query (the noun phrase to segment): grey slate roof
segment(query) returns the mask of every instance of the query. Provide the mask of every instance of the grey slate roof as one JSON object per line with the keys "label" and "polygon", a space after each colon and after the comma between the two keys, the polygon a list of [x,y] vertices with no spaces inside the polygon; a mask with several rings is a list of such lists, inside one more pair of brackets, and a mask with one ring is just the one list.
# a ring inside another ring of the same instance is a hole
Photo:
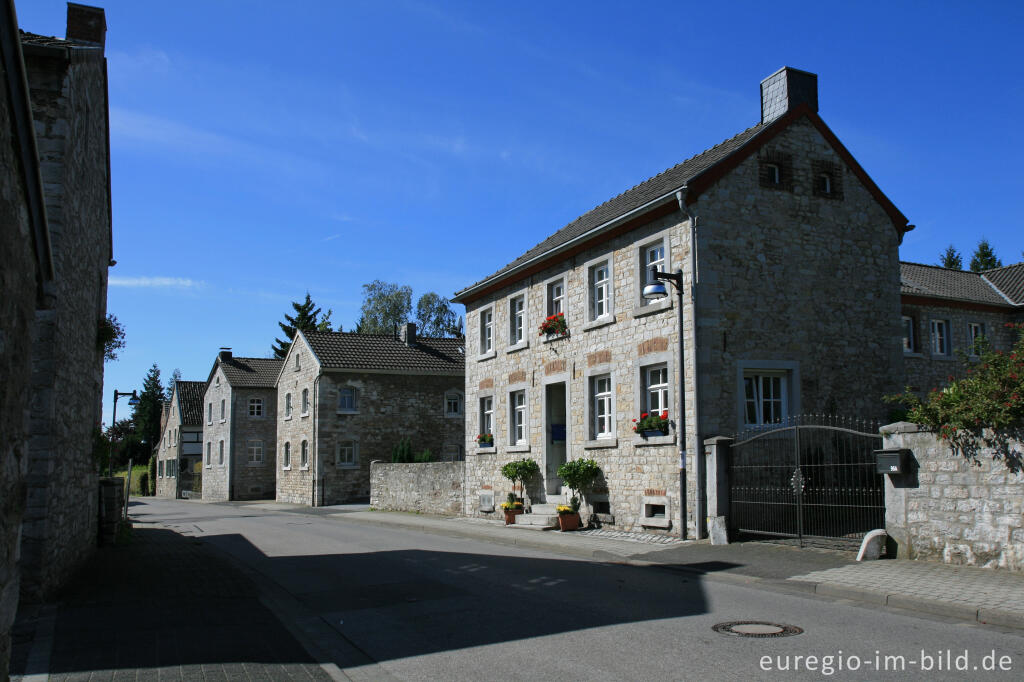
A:
{"label": "grey slate roof", "polygon": [[901,294],[965,301],[1000,306],[1009,306],[1008,302],[978,273],[915,263],[900,262],[901,278]]}
{"label": "grey slate roof", "polygon": [[374,335],[339,332],[320,332],[310,331],[302,333],[325,369],[373,370],[400,373],[406,372],[451,375],[463,375],[465,370],[463,339],[417,337],[415,345],[408,346],[399,339],[389,335]]}
{"label": "grey slate roof", "polygon": [[181,421],[183,426],[199,426],[202,422],[202,406],[206,385],[205,381],[186,381],[178,380],[176,384]]}
{"label": "grey slate roof", "polygon": [[235,387],[273,388],[284,361],[279,359],[233,357],[226,361],[218,361],[229,384]]}
{"label": "grey slate roof", "polygon": [[560,246],[601,225],[685,185],[699,175],[741,148],[769,126],[759,123],[735,136],[652,177],[585,213],[493,274],[458,292],[455,296],[484,282],[500,276],[519,265]]}
{"label": "grey slate roof", "polygon": [[24,44],[52,47],[73,47],[81,45],[72,41],[51,36],[46,36],[19,30],[21,41]]}
{"label": "grey slate roof", "polygon": [[1024,262],[982,272],[983,277],[994,285],[1008,298],[1016,305],[1024,305]]}

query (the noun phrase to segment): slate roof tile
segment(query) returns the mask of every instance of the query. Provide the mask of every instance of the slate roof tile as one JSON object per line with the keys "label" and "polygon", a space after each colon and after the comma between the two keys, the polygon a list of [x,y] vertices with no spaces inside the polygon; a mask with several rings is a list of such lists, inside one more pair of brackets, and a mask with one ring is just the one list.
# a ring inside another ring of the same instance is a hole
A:
{"label": "slate roof tile", "polygon": [[442,374],[447,375],[461,375],[465,372],[464,351],[464,339],[416,337],[416,344],[408,346],[399,339],[389,335],[375,335],[341,332],[311,332],[302,332],[325,369],[341,369]]}
{"label": "slate roof tile", "polygon": [[179,380],[176,384],[176,390],[178,397],[182,426],[198,426],[202,424],[202,405],[206,387],[206,381],[187,381]]}
{"label": "slate roof tile", "polygon": [[1001,306],[1009,306],[1007,302],[979,273],[945,268],[937,266],[902,262],[900,264],[902,294],[926,296],[936,298],[966,301]]}
{"label": "slate roof tile", "polygon": [[983,277],[994,285],[1009,299],[1016,305],[1024,305],[1024,262],[982,272]]}
{"label": "slate roof tile", "polygon": [[280,359],[233,357],[227,361],[218,361],[228,383],[235,387],[272,388],[276,385],[277,378],[284,361]]}

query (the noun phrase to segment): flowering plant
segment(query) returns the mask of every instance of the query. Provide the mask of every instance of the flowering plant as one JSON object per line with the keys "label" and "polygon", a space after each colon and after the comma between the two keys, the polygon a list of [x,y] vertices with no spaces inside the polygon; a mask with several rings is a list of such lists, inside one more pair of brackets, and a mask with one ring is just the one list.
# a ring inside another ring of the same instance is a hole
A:
{"label": "flowering plant", "polygon": [[667,411],[663,411],[660,415],[656,413],[651,414],[646,412],[642,413],[639,420],[635,419],[632,420],[634,424],[633,429],[634,432],[655,431],[667,432],[669,424]]}
{"label": "flowering plant", "polygon": [[564,514],[572,514],[578,512],[572,506],[566,505],[558,505],[556,508],[556,512],[561,515]]}
{"label": "flowering plant", "polygon": [[565,336],[568,332],[568,327],[563,313],[559,313],[547,317],[539,327],[539,335],[558,335]]}
{"label": "flowering plant", "polygon": [[493,444],[493,434],[487,433],[480,433],[476,438],[479,445],[483,446],[487,446]]}
{"label": "flowering plant", "polygon": [[517,501],[511,502],[507,501],[500,504],[502,510],[522,510],[524,505],[523,502]]}

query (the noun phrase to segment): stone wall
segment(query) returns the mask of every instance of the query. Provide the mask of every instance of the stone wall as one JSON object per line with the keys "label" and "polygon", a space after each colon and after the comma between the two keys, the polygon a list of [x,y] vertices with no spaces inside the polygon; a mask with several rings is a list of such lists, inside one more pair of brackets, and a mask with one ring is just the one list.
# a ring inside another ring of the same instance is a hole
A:
{"label": "stone wall", "polygon": [[97,531],[97,478],[92,456],[92,429],[100,424],[103,374],[102,350],[97,348],[97,330],[106,313],[107,268],[111,258],[105,63],[100,48],[70,51],[58,50],[56,58],[25,54],[55,268],[56,289],[53,304],[37,312],[33,333],[31,435],[28,471],[28,504],[24,518],[22,548],[22,593],[32,598],[47,598],[95,550]]}
{"label": "stone wall", "polygon": [[[276,492],[276,413],[277,401],[276,390],[272,388],[261,388],[241,387],[232,389],[231,428],[231,476],[232,484],[231,499],[241,500],[252,499],[274,499]],[[248,462],[248,446],[250,441],[262,442],[263,460],[262,464]],[[249,415],[249,399],[261,399],[263,406],[263,417],[253,417]]]}
{"label": "stone wall", "polygon": [[232,437],[232,428],[234,416],[232,412],[232,390],[219,364],[207,385],[202,404],[203,436],[202,499],[206,501],[224,501],[229,499],[229,473],[231,448],[234,444]]}
{"label": "stone wall", "polygon": [[[276,410],[277,440],[276,473],[276,499],[280,501],[314,506],[313,475],[314,421],[315,393],[320,366],[303,338],[297,335],[289,350],[277,386]],[[309,449],[309,464],[302,467],[301,456],[303,441]],[[304,414],[302,408],[302,390],[309,391],[309,408]],[[290,451],[290,464],[286,466],[284,453],[286,445]],[[287,400],[291,401],[291,415],[286,409]]]}
{"label": "stone wall", "polygon": [[373,461],[370,466],[370,504],[373,509],[384,511],[402,511],[441,515],[458,515],[462,513],[464,462],[396,463]]}
{"label": "stone wall", "polygon": [[[977,459],[972,461],[952,451],[949,444],[932,432],[922,430],[916,425],[903,422],[882,427],[885,449],[907,448],[912,452],[911,473],[885,476],[886,532],[897,542],[899,558],[933,560],[956,564],[1024,571],[1024,472],[1010,470],[1004,460],[993,460],[993,448],[982,442]],[[1007,446],[1019,456],[1024,455],[1024,443],[1008,439]]]}

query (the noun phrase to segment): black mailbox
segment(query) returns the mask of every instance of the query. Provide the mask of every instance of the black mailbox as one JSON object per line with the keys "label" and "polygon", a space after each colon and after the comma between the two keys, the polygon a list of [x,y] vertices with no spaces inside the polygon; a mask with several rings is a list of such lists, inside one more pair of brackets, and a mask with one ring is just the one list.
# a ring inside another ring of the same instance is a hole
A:
{"label": "black mailbox", "polygon": [[886,450],[874,450],[876,462],[876,473],[883,474],[903,474],[908,472],[908,465],[911,452],[907,449],[892,449]]}

